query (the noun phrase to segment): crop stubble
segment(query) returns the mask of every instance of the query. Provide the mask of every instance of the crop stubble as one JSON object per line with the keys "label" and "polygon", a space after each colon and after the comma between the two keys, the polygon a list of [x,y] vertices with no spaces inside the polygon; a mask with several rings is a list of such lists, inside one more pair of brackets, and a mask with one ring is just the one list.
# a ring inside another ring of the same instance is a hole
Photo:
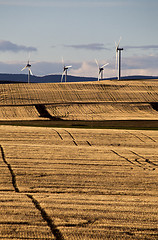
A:
{"label": "crop stubble", "polygon": [[[157,131],[108,130],[82,129],[45,128],[0,126],[0,143],[5,155],[1,157],[0,192],[0,207],[1,205],[0,222],[1,232],[0,238],[35,239],[158,239],[158,234],[157,230],[158,220],[157,209],[158,196],[157,192],[158,154],[157,146],[158,140],[158,136]],[[15,176],[16,186],[20,192],[16,192],[12,184],[11,172],[7,166],[10,166]],[[52,229],[59,231],[59,236],[55,236]]]}
{"label": "crop stubble", "polygon": [[153,106],[152,103],[157,104],[158,89],[157,80],[144,80],[140,81],[109,81],[81,83],[66,83],[26,84],[0,84],[0,120],[33,120],[42,119],[36,108],[36,105],[42,105],[52,117],[57,117],[66,120],[107,120],[112,119],[116,120],[123,119],[157,119],[158,113]]}

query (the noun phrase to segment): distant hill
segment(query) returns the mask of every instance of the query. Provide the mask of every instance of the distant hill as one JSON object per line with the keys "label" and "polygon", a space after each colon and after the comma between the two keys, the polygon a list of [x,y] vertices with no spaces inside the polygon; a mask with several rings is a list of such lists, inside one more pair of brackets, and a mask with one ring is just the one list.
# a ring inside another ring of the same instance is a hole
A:
{"label": "distant hill", "polygon": [[[28,80],[28,78],[27,74],[2,74],[1,72],[0,77],[0,82],[1,84],[8,83],[26,83]],[[34,76],[30,76],[30,82],[33,83],[57,83],[61,81],[61,75],[50,75],[40,76],[36,76],[32,75]],[[67,82],[82,82],[95,81],[99,80],[97,78],[89,77],[81,77],[73,76],[69,75],[67,78]],[[122,77],[122,80],[133,80],[150,79],[158,79],[158,76],[146,76],[136,75],[134,76],[126,76]],[[113,78],[106,78],[103,80],[114,80],[117,78],[115,77]]]}
{"label": "distant hill", "polygon": [[[0,74],[0,83],[26,83],[28,81],[28,77],[27,74]],[[61,80],[61,75],[50,75],[40,76],[36,76],[32,75],[34,76],[30,76],[30,82],[33,83],[59,83]],[[78,82],[97,81],[97,78],[88,77],[84,77],[70,76],[70,74],[67,78],[67,82]],[[64,83],[64,78],[63,81]]]}

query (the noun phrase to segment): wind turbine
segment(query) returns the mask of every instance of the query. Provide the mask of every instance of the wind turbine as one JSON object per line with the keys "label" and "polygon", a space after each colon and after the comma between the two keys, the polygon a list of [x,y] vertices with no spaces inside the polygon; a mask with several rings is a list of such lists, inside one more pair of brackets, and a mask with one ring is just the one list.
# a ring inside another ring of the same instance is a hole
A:
{"label": "wind turbine", "polygon": [[103,80],[103,75],[104,67],[108,65],[110,63],[107,63],[103,65],[100,67],[97,60],[95,58],[95,61],[99,69],[98,80],[99,82],[100,79]]}
{"label": "wind turbine", "polygon": [[63,72],[61,78],[61,83],[63,80],[64,74],[65,76],[65,82],[67,82],[67,77],[68,69],[72,67],[73,66],[66,66],[64,65],[64,61],[62,57],[63,67]]}
{"label": "wind turbine", "polygon": [[118,43],[118,45],[115,41],[116,53],[116,65],[118,65],[118,80],[122,79],[121,78],[121,51],[124,51],[122,50],[124,49],[119,47],[121,39],[121,36],[120,39]]}
{"label": "wind turbine", "polygon": [[32,71],[31,70],[31,65],[29,61],[29,59],[26,65],[21,71],[26,70],[24,69],[28,68],[28,83],[30,83],[30,74],[33,75]]}

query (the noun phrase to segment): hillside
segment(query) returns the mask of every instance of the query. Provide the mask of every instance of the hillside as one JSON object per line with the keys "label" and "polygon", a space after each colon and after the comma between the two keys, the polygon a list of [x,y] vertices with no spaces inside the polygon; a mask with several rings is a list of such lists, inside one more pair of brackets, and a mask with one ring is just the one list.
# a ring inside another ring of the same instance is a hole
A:
{"label": "hillside", "polygon": [[[0,83],[27,83],[28,81],[28,75],[26,74],[0,74]],[[51,75],[37,76],[36,75],[30,76],[30,82],[33,83],[55,83],[61,82],[61,75],[55,74],[49,74]],[[69,82],[78,82],[97,81],[97,78],[87,77],[80,77],[68,75],[67,80]],[[64,79],[63,80],[64,82]]]}
{"label": "hillside", "polygon": [[[0,84],[9,83],[27,83],[28,81],[28,75],[26,74],[14,74],[0,73]],[[30,76],[30,82],[33,83],[57,83],[61,82],[61,75],[59,74],[48,74],[50,75],[39,76],[35,76],[37,75]],[[67,82],[85,82],[94,81],[98,81],[98,79],[94,77],[84,77],[74,76],[68,75],[67,80]],[[158,79],[158,77],[154,76],[147,76],[139,75],[136,75],[132,76],[126,76],[122,77],[122,80],[137,80],[152,79],[150,80]],[[106,78],[103,80],[116,80],[115,76],[111,78]],[[63,80],[64,82],[64,79]]]}
{"label": "hillside", "polygon": [[158,116],[158,104],[157,106],[158,98],[158,80],[143,80],[135,81],[137,80],[119,81],[113,80],[113,81],[70,83],[33,83],[27,84],[28,83],[15,84],[0,84],[0,120],[35,120],[44,118],[48,119],[77,120],[95,120],[99,121],[110,120],[130,120],[134,119],[157,120]]}

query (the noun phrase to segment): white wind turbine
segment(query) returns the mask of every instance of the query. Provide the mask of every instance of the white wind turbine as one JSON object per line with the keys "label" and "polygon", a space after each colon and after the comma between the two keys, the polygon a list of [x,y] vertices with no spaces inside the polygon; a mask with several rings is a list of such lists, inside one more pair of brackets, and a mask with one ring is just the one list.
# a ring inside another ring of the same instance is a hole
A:
{"label": "white wind turbine", "polygon": [[29,59],[26,65],[21,71],[26,70],[24,69],[28,69],[28,83],[30,83],[30,75],[34,75],[33,74],[31,70],[31,65]]}
{"label": "white wind turbine", "polygon": [[121,78],[121,51],[124,51],[122,50],[124,49],[119,47],[121,39],[121,36],[120,39],[118,43],[118,45],[115,41],[116,53],[116,65],[118,68],[118,80],[122,79]]}
{"label": "white wind turbine", "polygon": [[103,80],[103,75],[104,67],[110,64],[108,63],[107,63],[101,66],[99,66],[98,62],[95,58],[95,61],[97,65],[99,70],[98,77],[98,81],[101,80]]}
{"label": "white wind turbine", "polygon": [[64,65],[64,61],[62,57],[63,68],[63,72],[61,78],[61,83],[63,80],[64,74],[65,76],[65,82],[67,82],[67,77],[68,69],[72,67],[73,66],[66,66]]}

